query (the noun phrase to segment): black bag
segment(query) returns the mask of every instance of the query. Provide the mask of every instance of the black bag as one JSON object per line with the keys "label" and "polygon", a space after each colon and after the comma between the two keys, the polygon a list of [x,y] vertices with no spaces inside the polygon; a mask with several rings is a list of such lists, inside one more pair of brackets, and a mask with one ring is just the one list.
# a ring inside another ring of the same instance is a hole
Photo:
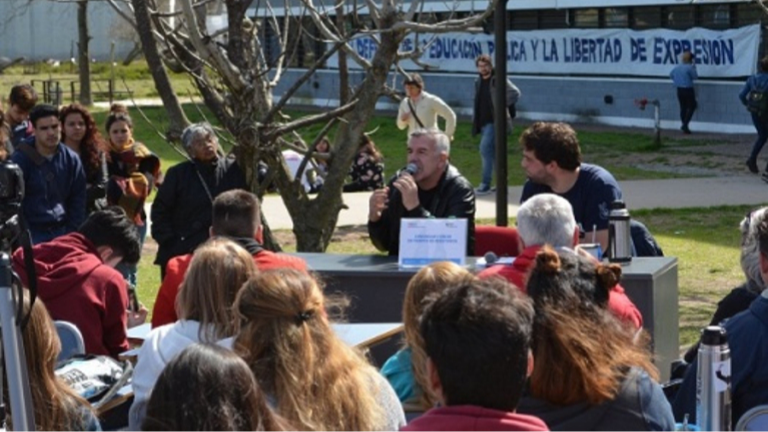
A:
{"label": "black bag", "polygon": [[747,110],[753,113],[760,115],[764,115],[768,114],[768,88],[758,88],[756,87],[749,91],[746,97],[746,104]]}

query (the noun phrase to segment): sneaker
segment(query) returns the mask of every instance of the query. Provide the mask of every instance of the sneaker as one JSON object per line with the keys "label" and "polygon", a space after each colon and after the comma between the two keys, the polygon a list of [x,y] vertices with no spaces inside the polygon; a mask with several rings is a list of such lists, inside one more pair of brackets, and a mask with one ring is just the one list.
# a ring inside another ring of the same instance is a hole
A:
{"label": "sneaker", "polygon": [[495,193],[497,190],[498,189],[494,186],[495,187],[491,187],[490,190],[490,191]]}
{"label": "sneaker", "polygon": [[486,195],[491,193],[491,188],[487,185],[481,184],[480,187],[476,188],[475,190],[475,194],[478,195]]}
{"label": "sneaker", "polygon": [[686,126],[682,126],[681,129],[684,134],[690,134],[692,133],[690,129]]}
{"label": "sneaker", "polygon": [[756,174],[759,172],[759,171],[756,160],[750,158],[746,161],[746,165],[751,173]]}

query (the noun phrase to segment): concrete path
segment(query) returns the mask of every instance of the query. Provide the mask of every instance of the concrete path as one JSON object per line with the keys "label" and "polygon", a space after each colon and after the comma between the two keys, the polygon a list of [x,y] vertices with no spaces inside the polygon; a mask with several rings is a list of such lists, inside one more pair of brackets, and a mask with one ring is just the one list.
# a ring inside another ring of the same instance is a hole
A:
{"label": "concrete path", "polygon": [[[724,177],[621,181],[620,185],[629,209],[678,208],[703,207],[726,205],[763,205],[768,203],[768,185],[760,180],[758,176]],[[342,210],[339,217],[338,226],[361,225],[367,222],[369,193],[344,193],[344,201],[350,208],[346,210]],[[265,197],[262,209],[272,229],[292,229],[292,222],[278,194]],[[476,205],[476,217],[490,219],[496,218],[495,194],[478,197]],[[509,187],[508,206],[508,216],[515,216],[523,187]]]}

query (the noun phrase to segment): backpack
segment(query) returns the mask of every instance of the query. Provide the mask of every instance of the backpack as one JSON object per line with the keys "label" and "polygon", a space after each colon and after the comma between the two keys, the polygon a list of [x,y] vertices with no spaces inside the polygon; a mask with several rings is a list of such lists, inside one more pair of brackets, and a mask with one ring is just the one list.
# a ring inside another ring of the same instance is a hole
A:
{"label": "backpack", "polygon": [[746,106],[748,111],[759,115],[763,115],[768,114],[768,88],[763,88],[753,87],[748,93],[746,97]]}

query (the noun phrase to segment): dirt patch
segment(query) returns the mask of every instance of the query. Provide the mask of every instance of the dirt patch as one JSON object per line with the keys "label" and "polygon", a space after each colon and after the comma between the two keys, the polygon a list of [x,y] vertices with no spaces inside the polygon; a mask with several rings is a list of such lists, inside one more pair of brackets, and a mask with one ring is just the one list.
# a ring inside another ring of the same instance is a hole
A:
{"label": "dirt patch", "polygon": [[[354,225],[352,226],[343,226],[337,227],[330,241],[332,243],[351,243],[365,240],[366,242],[369,238],[368,231],[366,225]],[[289,230],[277,230],[272,233],[282,247],[292,249],[296,247],[296,239],[294,233]]]}

